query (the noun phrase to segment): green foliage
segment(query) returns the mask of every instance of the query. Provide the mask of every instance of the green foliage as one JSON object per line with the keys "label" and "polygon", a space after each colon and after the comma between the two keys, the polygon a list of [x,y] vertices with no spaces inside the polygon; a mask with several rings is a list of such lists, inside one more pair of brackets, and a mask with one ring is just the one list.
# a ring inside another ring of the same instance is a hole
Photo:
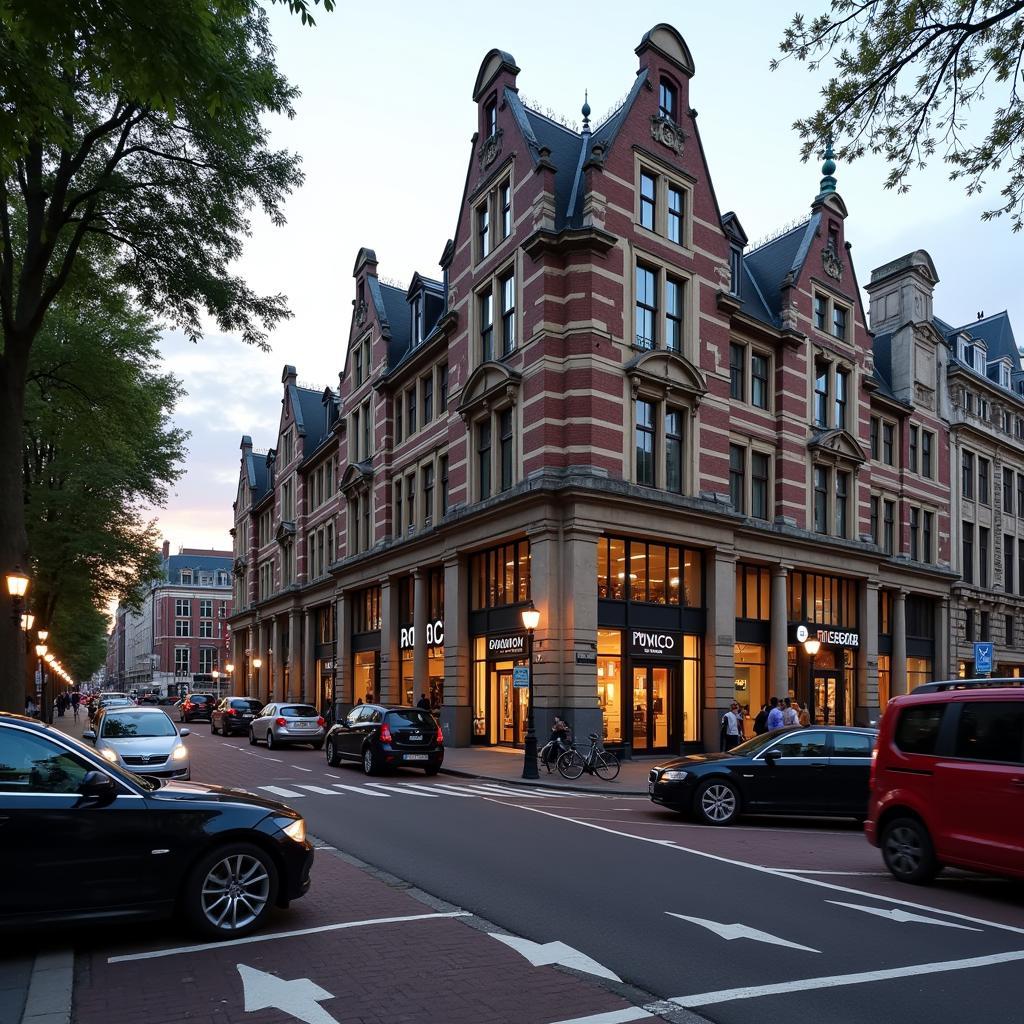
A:
{"label": "green foliage", "polygon": [[1014,232],[1024,228],[1024,2],[1007,0],[831,0],[830,12],[809,19],[797,13],[779,45],[783,54],[815,70],[830,61],[835,71],[823,89],[819,110],[793,123],[802,140],[801,153],[806,161],[826,139],[834,139],[837,158],[852,160],[868,152],[883,156],[889,165],[885,187],[907,192],[911,170],[920,169],[937,153],[950,167],[950,179],[963,181],[967,196],[982,193],[991,182],[999,187],[1000,205],[983,213],[983,220],[1009,215]]}

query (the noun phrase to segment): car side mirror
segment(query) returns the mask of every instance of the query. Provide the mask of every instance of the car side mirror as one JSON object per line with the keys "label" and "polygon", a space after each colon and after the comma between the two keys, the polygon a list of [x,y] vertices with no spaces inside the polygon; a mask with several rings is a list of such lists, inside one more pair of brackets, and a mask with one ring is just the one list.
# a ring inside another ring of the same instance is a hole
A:
{"label": "car side mirror", "polygon": [[96,737],[95,731],[91,730],[85,730],[82,735],[83,740],[87,740],[95,743]]}
{"label": "car side mirror", "polygon": [[116,792],[113,780],[105,773],[95,770],[91,770],[86,773],[79,786],[78,791],[83,798],[97,803],[107,803],[114,799]]}
{"label": "car side mirror", "polygon": [[776,762],[782,757],[782,753],[777,749],[773,749],[766,752],[764,756],[765,761],[773,765]]}
{"label": "car side mirror", "polygon": [[186,737],[190,735],[191,730],[187,728],[183,728],[179,730],[179,735],[182,737]]}

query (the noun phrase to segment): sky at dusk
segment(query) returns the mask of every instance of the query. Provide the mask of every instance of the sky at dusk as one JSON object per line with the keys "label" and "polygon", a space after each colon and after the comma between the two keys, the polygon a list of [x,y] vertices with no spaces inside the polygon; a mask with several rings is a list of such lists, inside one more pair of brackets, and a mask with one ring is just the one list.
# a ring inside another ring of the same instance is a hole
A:
{"label": "sky at dusk", "polygon": [[[294,317],[277,329],[265,354],[214,332],[194,346],[173,330],[163,336],[162,358],[188,391],[174,418],[191,433],[186,471],[157,520],[171,546],[230,548],[231,507],[238,479],[240,435],[249,433],[258,449],[274,444],[280,410],[282,366],[295,364],[301,384],[337,387],[352,311],[354,258],[361,245],[376,249],[381,277],[406,284],[415,271],[440,278],[438,260],[455,224],[476,124],[471,88],[482,58],[493,47],[509,51],[520,65],[519,91],[526,105],[576,121],[587,88],[595,128],[625,97],[637,70],[634,49],[645,31],[662,20],[674,24],[687,41],[697,67],[690,94],[721,209],[736,211],[752,243],[806,216],[820,179],[820,163],[801,164],[793,119],[813,110],[826,75],[787,64],[774,73],[767,68],[792,12],[820,13],[827,0],[736,0],[723,4],[524,0],[509,7],[465,2],[358,4],[342,0],[332,15],[317,9],[317,26],[309,29],[276,5],[270,12],[280,69],[302,90],[294,119],[268,121],[274,145],[301,153],[306,180],[285,206],[286,227],[257,216],[239,269],[256,290],[286,294]],[[967,197],[940,163],[914,176],[909,195],[886,192],[883,163],[866,159],[837,169],[838,189],[850,209],[846,231],[861,286],[869,280],[871,269],[920,247],[929,251],[938,270],[935,313],[955,325],[1008,308],[1024,341],[1024,304],[1019,285],[1024,236],[1012,234],[1006,218],[982,224],[978,214],[994,201]]]}

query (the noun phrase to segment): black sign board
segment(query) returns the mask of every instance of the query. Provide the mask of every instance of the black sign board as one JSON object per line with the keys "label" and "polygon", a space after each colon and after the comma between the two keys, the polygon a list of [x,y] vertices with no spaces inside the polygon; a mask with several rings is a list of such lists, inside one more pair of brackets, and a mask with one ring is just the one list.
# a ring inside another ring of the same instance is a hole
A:
{"label": "black sign board", "polygon": [[628,632],[628,643],[629,653],[632,657],[679,658],[682,654],[682,633],[662,630],[642,628],[631,628]]}
{"label": "black sign board", "polygon": [[585,652],[577,651],[575,654],[575,663],[578,665],[596,665],[597,661],[597,656],[595,652]]}
{"label": "black sign board", "polygon": [[523,632],[499,636],[487,636],[487,657],[493,660],[522,657],[525,653],[526,647],[526,636]]}

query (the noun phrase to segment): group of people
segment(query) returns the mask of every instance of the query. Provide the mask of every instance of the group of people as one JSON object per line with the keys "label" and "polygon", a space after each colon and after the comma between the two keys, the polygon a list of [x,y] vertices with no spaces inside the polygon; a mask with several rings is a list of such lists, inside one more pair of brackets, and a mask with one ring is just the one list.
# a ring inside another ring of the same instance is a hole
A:
{"label": "group of people", "polygon": [[[81,700],[79,692],[75,692],[58,694],[53,703],[53,710],[55,718],[62,718],[69,710],[73,712],[74,719],[78,720]],[[41,709],[32,696],[26,696],[25,714],[30,717],[38,717]]]}
{"label": "group of people", "polygon": [[[811,722],[809,711],[804,703],[788,697],[781,698],[772,696],[769,703],[763,705],[754,719],[752,729],[754,735],[760,735],[773,730],[789,726],[809,726]],[[721,720],[721,751],[728,751],[746,739],[745,722],[748,716],[744,708],[734,700]]]}

